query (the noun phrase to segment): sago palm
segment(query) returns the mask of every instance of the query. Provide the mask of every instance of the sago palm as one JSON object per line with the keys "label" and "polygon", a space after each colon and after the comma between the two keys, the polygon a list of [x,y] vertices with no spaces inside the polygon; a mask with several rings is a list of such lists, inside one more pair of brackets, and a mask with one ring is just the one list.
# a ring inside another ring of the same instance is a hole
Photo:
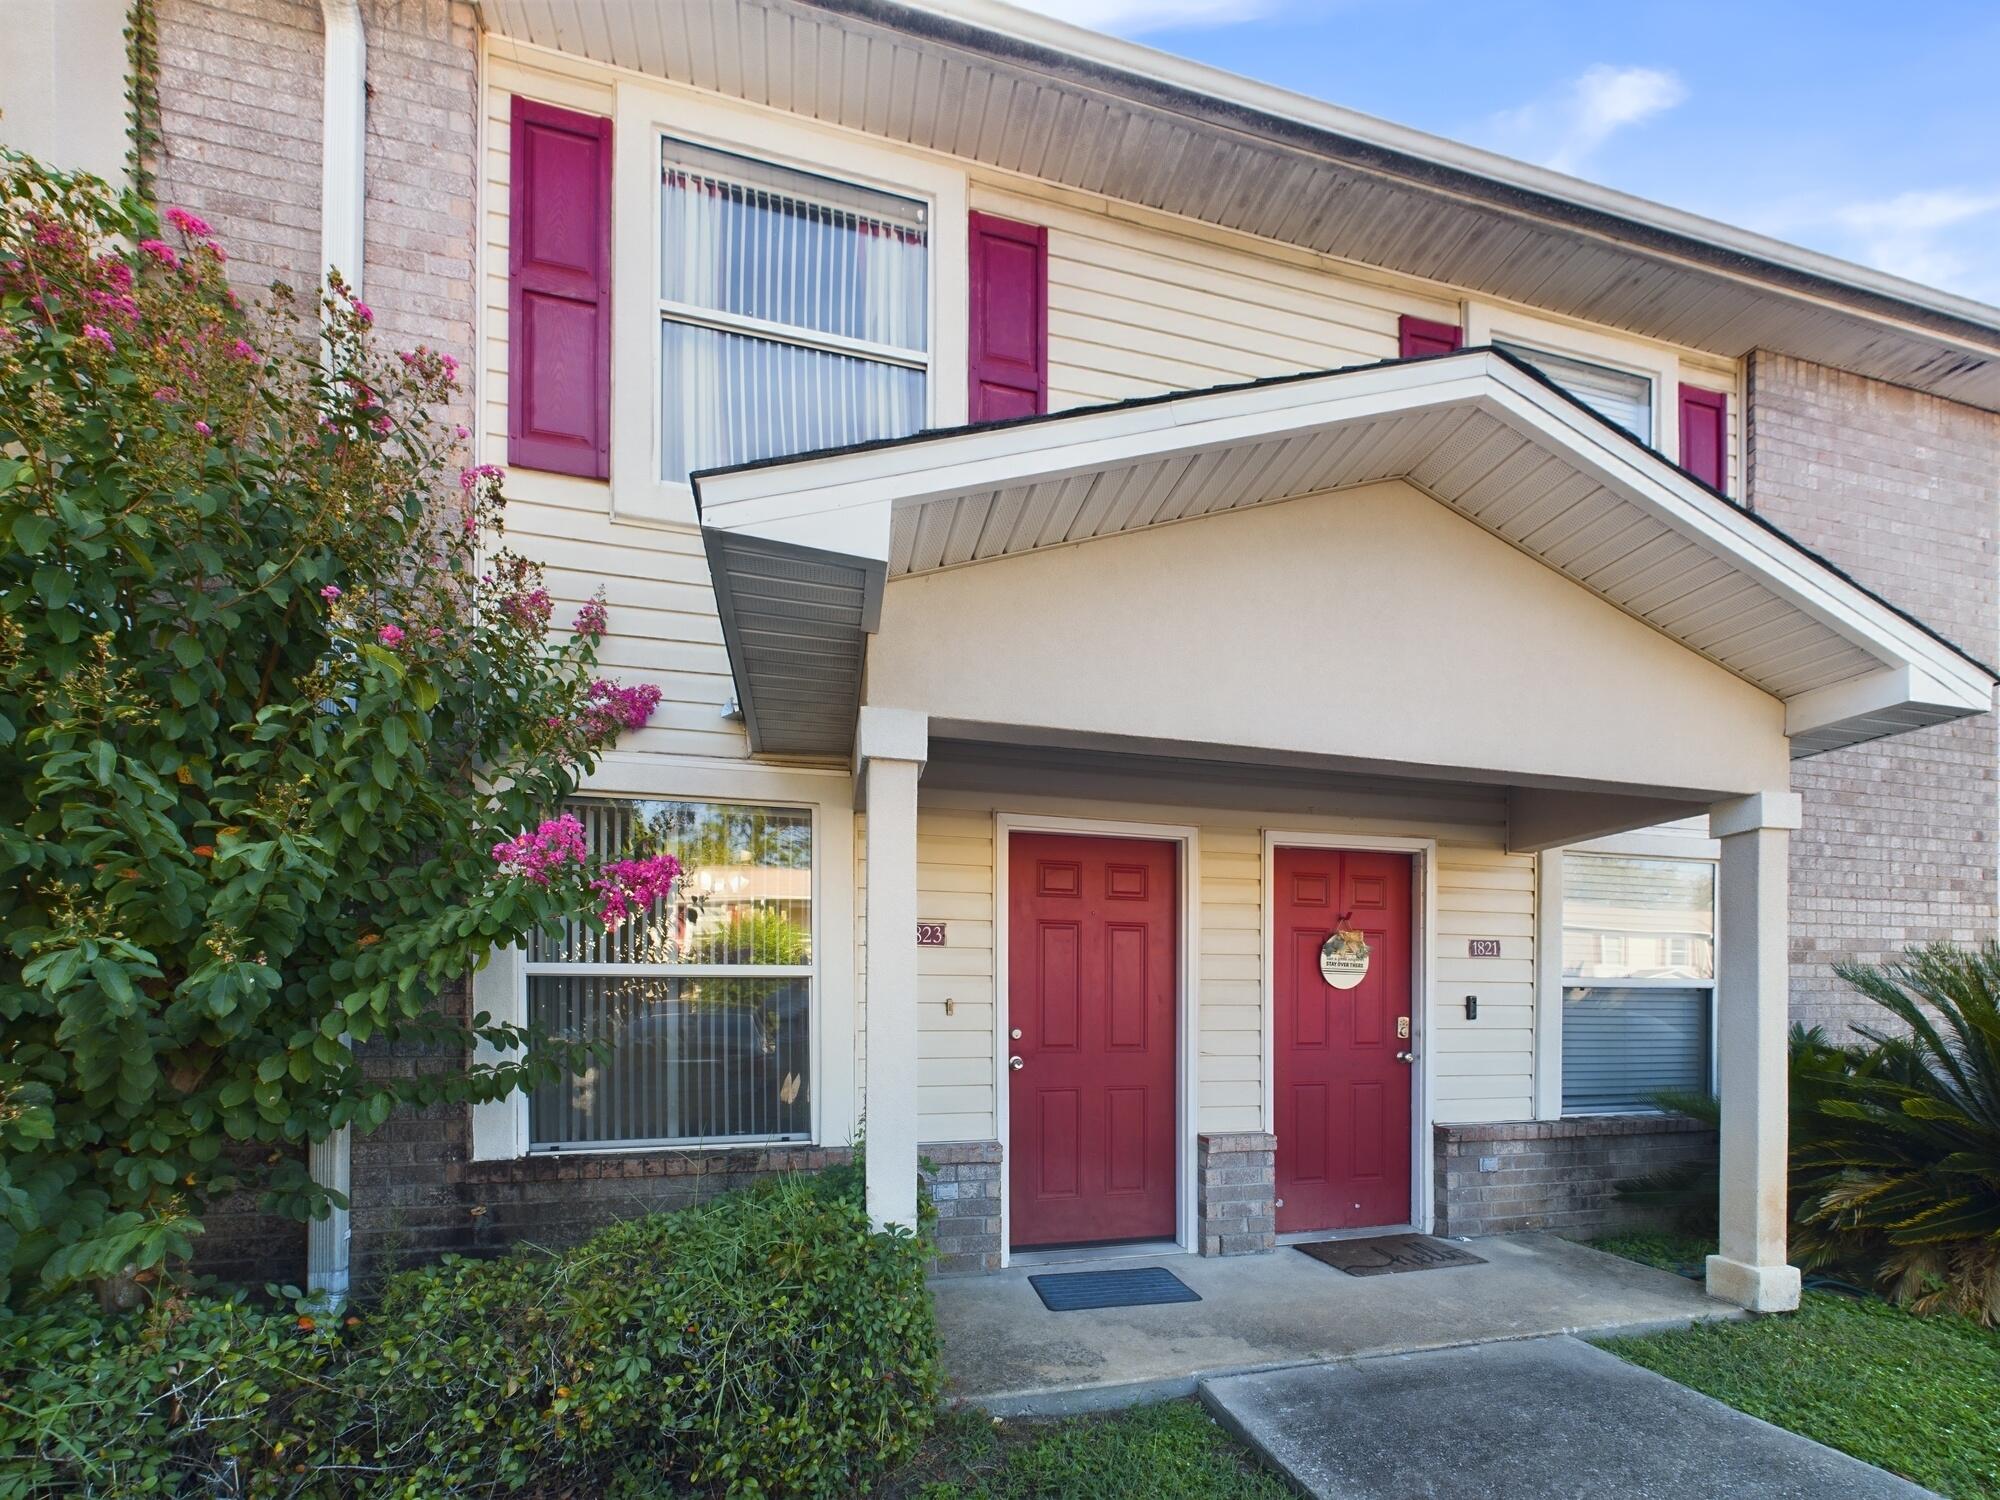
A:
{"label": "sago palm", "polygon": [[1797,1250],[1802,1262],[1870,1265],[1886,1292],[1918,1311],[1952,1310],[2000,1324],[2000,943],[1975,951],[1940,944],[1912,949],[1898,962],[1877,966],[1842,964],[1836,972],[1901,1023],[1896,1029],[1856,1027],[1870,1045],[1848,1051],[1846,1067],[1816,1070],[1805,1080],[1794,1069],[1791,1154]]}

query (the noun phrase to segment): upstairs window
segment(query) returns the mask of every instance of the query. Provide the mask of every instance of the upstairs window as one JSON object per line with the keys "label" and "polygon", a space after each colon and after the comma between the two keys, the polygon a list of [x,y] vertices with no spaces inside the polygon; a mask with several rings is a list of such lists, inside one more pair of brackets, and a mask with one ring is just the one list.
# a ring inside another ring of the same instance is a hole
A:
{"label": "upstairs window", "polygon": [[663,141],[660,281],[662,478],[683,483],[690,472],[784,454],[907,435],[925,425],[930,362],[928,206],[921,202],[669,138]]}
{"label": "upstairs window", "polygon": [[1585,405],[1650,446],[1654,446],[1654,382],[1647,376],[1515,343],[1496,340],[1496,346],[1534,368]]}
{"label": "upstairs window", "polygon": [[1563,863],[1562,1103],[1564,1115],[1651,1111],[1662,1091],[1707,1095],[1711,1088],[1716,869],[1707,861],[1569,853]]}

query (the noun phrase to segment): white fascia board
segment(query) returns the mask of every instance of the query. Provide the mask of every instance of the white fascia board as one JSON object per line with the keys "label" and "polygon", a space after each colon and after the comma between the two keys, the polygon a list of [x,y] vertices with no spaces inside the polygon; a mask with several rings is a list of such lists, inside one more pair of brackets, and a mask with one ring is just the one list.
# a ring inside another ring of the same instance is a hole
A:
{"label": "white fascia board", "polygon": [[1853,583],[1614,430],[1495,356],[1486,359],[1499,388],[1490,398],[1513,427],[1552,442],[1602,482],[1660,522],[1752,574],[1783,599],[1893,668],[1906,666],[1946,696],[1935,700],[1976,713],[1990,705],[1995,684],[1992,674],[1909,621]]}
{"label": "white fascia board", "polygon": [[775,536],[772,528],[835,512],[863,512],[887,498],[896,509],[1021,484],[1043,482],[1375,417],[1475,401],[1494,360],[1456,359],[1400,363],[1068,415],[987,430],[972,430],[698,479],[703,525]]}
{"label": "white fascia board", "polygon": [[1984,711],[1991,706],[1991,689],[1983,696],[1969,695],[1955,685],[1942,682],[1915,664],[1907,663],[1795,696],[1786,702],[1786,732],[1789,737],[1802,737],[1905,706],[1921,706],[1945,710],[1948,718]]}
{"label": "white fascia board", "polygon": [[[2000,308],[1568,175],[1345,108],[1273,85],[995,0],[901,0],[909,8],[998,33],[1144,80],[1355,140],[1397,154],[1615,217],[1825,281],[1990,329],[2000,329]],[[1957,347],[1980,347],[1892,317],[1863,313],[1870,321],[1903,328]],[[1771,290],[1753,273],[1729,278]],[[1779,294],[1808,303],[1822,300],[1797,290]],[[1668,251],[1647,250],[1655,259],[1678,261]],[[1717,276],[1731,274],[1705,263],[1699,268]]]}
{"label": "white fascia board", "polygon": [[1495,352],[1467,353],[1211,392],[802,459],[698,479],[704,526],[774,539],[822,538],[802,544],[886,563],[893,510],[1236,445],[1387,415],[1458,406],[1483,411],[1522,435],[1545,444],[1648,515],[1763,583],[1781,598],[1894,669],[1905,666],[1943,697],[1931,699],[1970,714],[1991,705],[1993,676],[1629,438]]}

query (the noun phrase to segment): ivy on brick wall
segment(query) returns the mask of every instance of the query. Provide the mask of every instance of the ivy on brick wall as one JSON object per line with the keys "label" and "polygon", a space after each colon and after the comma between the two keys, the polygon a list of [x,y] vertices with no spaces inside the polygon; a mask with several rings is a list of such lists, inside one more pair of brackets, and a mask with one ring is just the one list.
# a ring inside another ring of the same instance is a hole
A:
{"label": "ivy on brick wall", "polygon": [[153,159],[161,140],[158,65],[157,22],[153,0],[132,0],[124,33],[127,47],[128,167],[132,189],[150,203],[154,196]]}

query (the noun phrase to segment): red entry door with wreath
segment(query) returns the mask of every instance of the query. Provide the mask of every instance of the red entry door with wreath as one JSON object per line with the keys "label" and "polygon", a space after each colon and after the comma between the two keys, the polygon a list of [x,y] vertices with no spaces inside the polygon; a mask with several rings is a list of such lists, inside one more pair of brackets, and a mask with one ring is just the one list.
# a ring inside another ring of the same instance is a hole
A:
{"label": "red entry door with wreath", "polygon": [[1170,842],[1023,832],[1009,840],[1008,1006],[1011,1239],[1014,1247],[1173,1238],[1176,1230],[1176,1013],[1178,989],[1178,848]]}
{"label": "red entry door with wreath", "polygon": [[[1404,1224],[1412,1211],[1412,857],[1403,853],[1280,847],[1274,857],[1276,1225],[1280,1233]],[[1367,950],[1365,965],[1334,963],[1332,980],[1322,970],[1322,949],[1337,932],[1360,933]]]}

